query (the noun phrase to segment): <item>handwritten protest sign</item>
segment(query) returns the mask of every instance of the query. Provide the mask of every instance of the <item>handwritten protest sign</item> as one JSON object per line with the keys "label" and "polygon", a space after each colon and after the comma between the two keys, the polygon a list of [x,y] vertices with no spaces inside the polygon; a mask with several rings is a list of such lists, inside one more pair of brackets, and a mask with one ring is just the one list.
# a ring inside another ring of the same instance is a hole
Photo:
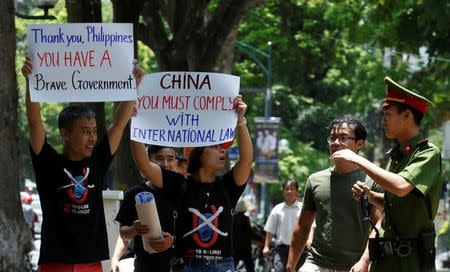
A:
{"label": "handwritten protest sign", "polygon": [[150,144],[177,147],[189,147],[213,145],[228,142],[234,138],[237,115],[233,108],[233,102],[239,91],[239,77],[224,74],[214,73],[188,72],[164,72],[146,75],[139,89],[137,105],[138,109],[137,116],[132,119],[130,136],[132,140]]}
{"label": "handwritten protest sign", "polygon": [[132,75],[133,63],[133,31],[132,24],[74,23],[76,24],[54,24],[28,25],[28,56],[32,59],[33,71],[29,78],[29,84],[31,100],[39,102],[89,102],[135,100],[137,95],[135,81]]}

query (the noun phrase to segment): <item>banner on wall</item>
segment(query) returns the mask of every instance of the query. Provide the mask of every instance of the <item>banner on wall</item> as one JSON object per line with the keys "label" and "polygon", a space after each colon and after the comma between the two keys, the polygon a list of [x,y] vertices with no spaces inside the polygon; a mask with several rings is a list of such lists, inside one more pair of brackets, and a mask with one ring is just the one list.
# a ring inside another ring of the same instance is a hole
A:
{"label": "banner on wall", "polygon": [[279,130],[281,118],[277,117],[271,117],[267,118],[261,117],[255,117],[256,134],[254,146],[255,154],[255,166],[254,181],[257,183],[274,183],[278,182],[278,150]]}
{"label": "banner on wall", "polygon": [[163,72],[146,75],[139,87],[137,103],[138,112],[136,117],[132,118],[130,135],[132,140],[154,145],[178,147],[191,147],[215,145],[229,142],[233,140],[236,132],[237,114],[234,109],[234,100],[239,92],[239,77],[226,74],[198,72]]}
{"label": "banner on wall", "polygon": [[36,24],[28,25],[28,56],[32,59],[33,70],[29,78],[29,84],[31,100],[38,102],[90,102],[135,100],[137,95],[136,85],[132,72],[133,68],[134,50],[133,46],[134,40],[132,23],[71,23],[69,24]]}

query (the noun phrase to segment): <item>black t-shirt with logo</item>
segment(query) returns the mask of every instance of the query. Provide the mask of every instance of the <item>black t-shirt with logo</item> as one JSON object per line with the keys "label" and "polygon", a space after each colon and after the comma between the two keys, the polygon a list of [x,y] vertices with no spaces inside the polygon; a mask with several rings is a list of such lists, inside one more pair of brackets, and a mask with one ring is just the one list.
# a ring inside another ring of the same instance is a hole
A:
{"label": "black t-shirt with logo", "polygon": [[72,263],[81,263],[94,262],[109,259],[109,253],[102,195],[103,179],[113,157],[110,150],[108,138],[106,135],[95,147],[91,156],[80,161],[72,161],[57,153],[53,147],[49,145],[46,139],[39,155],[35,155],[30,145],[33,167],[35,172],[37,187],[41,203],[43,215],[41,242],[39,264],[51,262]]}
{"label": "black t-shirt with logo", "polygon": [[[162,230],[173,235],[173,206],[168,203],[160,190],[147,186],[145,182],[144,182],[130,188],[126,193],[119,211],[116,217],[116,221],[120,222],[123,226],[129,226],[133,225],[133,222],[139,218],[135,207],[135,196],[141,192],[151,192],[154,196],[156,206],[161,227]],[[141,235],[137,235],[134,240],[134,249],[136,256],[135,262],[139,263],[139,268],[148,271],[169,271],[170,269],[169,265],[170,259],[173,255],[173,249],[169,249],[163,252],[151,254],[147,253],[143,247]]]}
{"label": "black t-shirt with logo", "polygon": [[[232,218],[231,209],[234,208],[246,185],[237,187],[231,170],[221,177],[217,177],[213,183],[202,183],[195,181],[191,176],[187,180],[187,185],[183,195],[181,191],[182,185],[185,180],[183,176],[170,171],[163,171],[163,190],[173,203],[181,202],[181,209],[176,223],[177,239],[176,246],[177,250],[177,254],[185,258],[201,259],[206,260],[219,260],[225,258],[232,257],[232,241],[231,237],[232,229]],[[227,195],[229,200],[225,200]]]}

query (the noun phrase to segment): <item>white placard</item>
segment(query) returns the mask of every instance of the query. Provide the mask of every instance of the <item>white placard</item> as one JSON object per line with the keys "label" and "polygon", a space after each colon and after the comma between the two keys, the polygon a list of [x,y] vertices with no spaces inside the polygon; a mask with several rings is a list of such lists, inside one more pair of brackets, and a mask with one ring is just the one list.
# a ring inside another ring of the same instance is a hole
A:
{"label": "white placard", "polygon": [[236,131],[237,115],[233,108],[234,100],[239,92],[239,77],[220,73],[188,72],[163,72],[146,75],[139,87],[137,104],[138,110],[137,116],[132,119],[130,136],[132,140],[155,145],[178,147],[190,147],[214,145],[228,142],[232,140]]}
{"label": "white placard", "polygon": [[134,37],[132,24],[126,23],[73,23],[69,24],[50,24],[28,25],[28,55],[32,60],[33,72],[29,77],[29,84],[31,100],[38,102],[91,102],[135,100],[137,95],[134,77],[132,75],[134,53],[133,48]]}

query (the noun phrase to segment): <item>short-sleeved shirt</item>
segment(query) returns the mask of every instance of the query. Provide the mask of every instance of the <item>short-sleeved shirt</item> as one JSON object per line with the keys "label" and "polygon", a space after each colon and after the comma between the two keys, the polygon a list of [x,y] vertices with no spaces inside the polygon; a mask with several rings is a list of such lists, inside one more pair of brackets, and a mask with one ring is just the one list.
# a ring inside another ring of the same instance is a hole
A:
{"label": "short-sleeved shirt", "polygon": [[[118,213],[116,217],[116,221],[120,222],[121,225],[127,226],[131,226],[138,217],[135,204],[135,196],[141,192],[151,192],[154,196],[156,206],[161,227],[163,231],[173,234],[173,205],[169,205],[165,197],[161,191],[155,188],[151,188],[144,182],[141,183],[130,188],[126,193]],[[162,271],[169,271],[170,269],[169,265],[170,259],[173,255],[173,248],[159,253],[150,254],[144,250],[141,235],[137,235],[134,239],[134,251],[136,255],[136,260],[134,261],[140,263],[139,268],[147,268],[147,270]]]}
{"label": "short-sleeved shirt", "polygon": [[106,135],[95,147],[91,156],[80,161],[72,161],[55,151],[45,139],[41,152],[36,156],[30,146],[32,161],[36,177],[37,188],[40,198],[43,215],[42,230],[39,264],[51,262],[72,263],[81,263],[94,262],[109,259],[109,253],[102,195],[104,176],[112,159],[108,138]]}
{"label": "short-sleeved shirt", "polygon": [[351,188],[358,181],[365,181],[369,188],[378,192],[382,191],[364,172],[358,169],[346,174],[339,174],[328,168],[311,175],[306,183],[304,196],[303,209],[316,212],[316,225],[313,241],[307,257],[309,261],[319,266],[332,269],[345,270],[349,270],[361,257],[366,247],[371,228],[370,223],[364,219],[359,202],[353,200]]}
{"label": "short-sleeved shirt", "polygon": [[[385,193],[385,205],[384,210],[385,216],[383,221],[384,237],[389,238],[397,237],[402,238],[414,239],[418,238],[420,233],[434,230],[434,219],[436,215],[439,202],[442,183],[441,155],[439,149],[434,145],[426,141],[422,141],[421,135],[418,135],[406,144],[396,146],[391,152],[391,154],[402,154],[402,150],[409,146],[410,152],[405,155],[395,156],[391,157],[387,164],[386,169],[403,177],[416,187],[406,196],[400,197],[388,192]],[[373,266],[372,271],[386,271],[386,269],[394,271],[419,271],[420,267],[418,253],[414,248],[413,253],[409,257],[400,259],[397,255],[385,259]]]}
{"label": "short-sleeved shirt", "polygon": [[264,227],[264,230],[271,233],[275,236],[277,245],[290,245],[294,227],[298,221],[302,207],[302,202],[296,201],[292,206],[289,206],[284,202],[277,204],[271,211]]}
{"label": "short-sleeved shirt", "polygon": [[163,171],[163,191],[170,197],[172,202],[181,201],[180,209],[178,215],[176,226],[177,238],[176,246],[177,254],[187,259],[216,260],[232,257],[232,212],[240,196],[245,188],[245,184],[241,186],[236,186],[232,171],[232,169],[222,176],[216,178],[214,182],[210,183],[202,183],[195,180],[191,177],[186,180],[187,184],[183,195],[180,195],[180,190],[185,179],[182,175],[169,171]]}

